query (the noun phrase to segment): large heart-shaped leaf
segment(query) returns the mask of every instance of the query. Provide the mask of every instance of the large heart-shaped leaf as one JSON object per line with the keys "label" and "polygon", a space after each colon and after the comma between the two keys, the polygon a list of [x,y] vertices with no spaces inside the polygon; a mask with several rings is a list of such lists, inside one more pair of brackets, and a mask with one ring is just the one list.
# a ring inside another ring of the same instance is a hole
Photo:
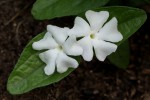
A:
{"label": "large heart-shaped leaf", "polygon": [[[39,58],[38,56],[40,52],[36,51],[32,49],[32,43],[41,39],[44,35],[44,33],[41,33],[32,40],[29,43],[25,48],[20,57],[17,64],[16,65],[10,76],[8,80],[7,87],[8,91],[12,94],[19,94],[27,92],[35,88],[51,84],[52,83],[56,82],[60,80],[65,77],[73,71],[75,69],[71,69],[71,68],[66,72],[62,74],[60,74],[56,72],[53,75],[49,76],[45,75],[44,70],[43,70],[45,65]],[[77,59],[79,61],[80,61],[78,57]]]}
{"label": "large heart-shaped leaf", "polygon": [[[25,48],[19,59],[17,64],[10,76],[8,82],[7,87],[8,91],[12,94],[19,94],[27,92],[35,88],[51,84],[60,80],[65,77],[70,73],[74,70],[72,69],[71,69],[66,72],[62,74],[56,73],[50,76],[46,76],[44,73],[43,69],[45,65],[39,58],[38,55],[41,52],[33,50],[31,46],[34,41],[36,41],[40,40],[43,36],[44,33],[43,33],[41,34],[40,34],[32,40],[31,41]],[[126,7],[108,7],[104,8],[100,8],[99,11],[102,10],[108,11],[110,12],[110,16],[113,17],[115,16],[118,20],[118,25],[119,31],[123,34],[123,38],[124,37],[122,41],[118,43],[118,45],[125,41],[128,38],[139,29],[146,19],[146,15],[144,11],[139,9]]]}
{"label": "large heart-shaped leaf", "polygon": [[34,4],[32,10],[32,15],[33,15],[35,19],[43,20],[44,19],[51,19],[57,17],[67,16],[72,15],[76,15],[82,12],[85,12],[87,10],[97,8],[105,5],[109,0],[37,0]]}

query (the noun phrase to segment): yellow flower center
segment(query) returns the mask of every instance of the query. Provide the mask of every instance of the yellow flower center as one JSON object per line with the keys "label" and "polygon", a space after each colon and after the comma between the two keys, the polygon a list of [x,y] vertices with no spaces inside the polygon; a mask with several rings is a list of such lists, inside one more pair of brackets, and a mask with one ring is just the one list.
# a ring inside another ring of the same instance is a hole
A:
{"label": "yellow flower center", "polygon": [[59,45],[57,48],[59,48],[57,49],[61,51],[63,48],[63,47]]}
{"label": "yellow flower center", "polygon": [[90,36],[91,39],[94,39],[95,38],[95,34],[92,33]]}

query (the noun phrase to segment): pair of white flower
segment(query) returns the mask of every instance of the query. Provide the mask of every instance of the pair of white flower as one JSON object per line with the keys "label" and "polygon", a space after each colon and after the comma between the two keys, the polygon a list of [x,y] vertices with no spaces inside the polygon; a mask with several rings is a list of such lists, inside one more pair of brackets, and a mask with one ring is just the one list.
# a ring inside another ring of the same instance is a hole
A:
{"label": "pair of white flower", "polygon": [[[46,75],[50,75],[54,73],[56,68],[58,73],[62,73],[67,71],[69,67],[76,68],[78,67],[78,63],[74,58],[68,57],[71,56],[77,56],[82,55],[83,59],[86,61],[91,61],[93,57],[94,53],[93,54],[93,49],[94,47],[95,54],[98,60],[103,61],[104,61],[107,56],[116,51],[117,47],[117,45],[112,43],[113,42],[118,42],[123,39],[123,38],[122,34],[118,31],[117,27],[118,23],[117,24],[117,19],[114,17],[109,21],[106,23],[109,17],[109,12],[105,11],[95,12],[90,10],[85,13],[85,15],[89,23],[87,23],[84,19],[80,17],[76,17],[75,20],[74,27],[71,29],[64,27],[66,28],[60,28],[56,26],[48,25],[47,28],[47,32],[42,40],[33,43],[33,49],[38,50],[48,49],[48,50],[40,54],[39,55],[40,59],[47,64],[44,70]],[[77,42],[76,38],[81,38]]]}

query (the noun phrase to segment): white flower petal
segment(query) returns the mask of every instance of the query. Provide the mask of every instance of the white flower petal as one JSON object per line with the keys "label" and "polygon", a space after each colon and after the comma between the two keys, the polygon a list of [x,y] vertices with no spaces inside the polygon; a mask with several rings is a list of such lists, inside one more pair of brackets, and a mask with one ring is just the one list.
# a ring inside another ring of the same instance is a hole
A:
{"label": "white flower petal", "polygon": [[62,73],[66,72],[70,66],[71,69],[72,68],[77,68],[78,66],[78,62],[74,59],[68,56],[63,52],[62,52],[60,53],[59,54],[59,55],[56,61],[57,67],[57,72]]}
{"label": "white flower petal", "polygon": [[82,55],[84,60],[87,61],[91,61],[93,57],[93,46],[92,46],[90,37],[85,37],[81,39],[78,41],[78,44],[82,47],[83,51]]}
{"label": "white flower petal", "polygon": [[70,30],[68,32],[69,37],[70,36],[75,35],[76,37],[80,37],[84,36],[89,35],[90,31],[90,27],[88,23],[82,18],[81,17],[77,17],[75,18],[74,27]]}
{"label": "white flower petal", "polygon": [[33,49],[37,50],[50,49],[54,48],[58,45],[55,40],[54,40],[49,32],[47,32],[44,37],[44,38],[38,41],[33,43],[32,45]]}
{"label": "white flower petal", "polygon": [[114,17],[108,22],[107,22],[99,32],[98,35],[99,38],[106,41],[117,42],[118,42],[123,39],[123,38],[122,34],[118,31],[117,27],[118,23],[116,18]]}
{"label": "white flower petal", "polygon": [[76,56],[81,55],[83,53],[83,49],[78,45],[75,37],[73,36],[72,36],[68,38],[65,42],[63,46],[63,48],[66,54]]}
{"label": "white flower petal", "polygon": [[67,38],[68,37],[67,33],[69,29],[69,28],[66,27],[62,28],[56,26],[50,25],[48,25],[47,28],[47,30],[51,33],[54,38],[59,44],[63,44]]}
{"label": "white flower petal", "polygon": [[96,39],[92,41],[93,47],[94,45],[95,54],[98,60],[103,61],[105,60],[107,56],[116,51],[117,47],[118,46],[112,43],[108,42],[107,42],[100,40]]}
{"label": "white flower petal", "polygon": [[44,62],[46,63],[46,68],[45,66],[44,71],[46,75],[50,75],[54,73],[55,69],[55,67],[56,59],[58,55],[58,51],[56,49],[53,49],[49,50],[39,54],[40,59]]}
{"label": "white flower petal", "polygon": [[85,13],[85,15],[90,24],[92,30],[94,30],[98,32],[99,30],[107,20],[109,16],[109,12],[107,11],[103,11],[97,12],[89,10]]}

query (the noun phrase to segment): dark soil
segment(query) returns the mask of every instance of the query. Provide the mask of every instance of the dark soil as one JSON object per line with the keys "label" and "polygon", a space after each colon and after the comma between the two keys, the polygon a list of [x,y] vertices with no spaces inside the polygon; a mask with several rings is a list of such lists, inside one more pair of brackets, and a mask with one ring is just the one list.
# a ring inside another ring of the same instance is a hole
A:
{"label": "dark soil", "polygon": [[[48,21],[40,21],[34,20],[30,12],[32,6],[33,0],[1,0],[0,3],[0,63],[0,100],[60,100],[150,100],[150,40],[150,35],[149,37],[150,29],[150,14],[148,13],[148,17],[147,21],[136,34],[131,37],[130,40],[131,53],[130,58],[130,64],[126,70],[121,70],[110,64],[100,62],[95,59],[91,62],[82,62],[76,70],[63,80],[55,84],[33,90],[25,94],[19,95],[10,95],[6,89],[7,80],[17,61],[23,49],[28,42],[30,40],[39,33],[46,29],[46,24],[52,24],[57,25],[61,27],[68,26],[72,26],[74,18],[70,17],[66,17],[52,20]],[[143,7],[149,12],[150,10],[150,6],[148,5]]]}

